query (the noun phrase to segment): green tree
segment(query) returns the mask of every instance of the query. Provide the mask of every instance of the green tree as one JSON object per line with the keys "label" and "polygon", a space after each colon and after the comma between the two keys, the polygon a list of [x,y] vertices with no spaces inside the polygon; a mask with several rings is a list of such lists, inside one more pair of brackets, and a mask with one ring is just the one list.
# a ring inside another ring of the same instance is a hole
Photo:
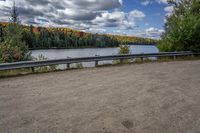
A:
{"label": "green tree", "polygon": [[18,23],[19,21],[17,11],[14,3],[11,15],[12,19],[11,18],[11,23],[7,26],[6,26],[5,30],[5,34],[3,38],[3,42],[0,45],[0,62],[11,62],[25,60],[29,59],[30,55],[29,57],[28,51],[28,47],[26,46],[24,41],[22,41],[22,33],[23,31],[21,27]]}
{"label": "green tree", "polygon": [[32,31],[32,26],[30,26],[30,31],[28,30],[23,30],[22,37],[23,35],[22,39],[29,48],[32,49],[36,48],[37,42],[36,41],[36,37],[34,33]]}
{"label": "green tree", "polygon": [[162,37],[161,41],[159,43],[158,47],[159,47],[161,51],[187,51],[187,50],[196,52],[200,52],[200,5],[200,1],[198,0],[182,0],[178,2],[174,1],[170,1],[169,3],[173,5],[174,9],[173,13],[167,18],[167,22],[165,26],[165,32]]}
{"label": "green tree", "polygon": [[22,41],[22,32],[23,32],[20,26],[20,25],[12,23],[5,28],[5,33],[4,40],[1,45],[1,56],[3,56],[4,62],[12,62],[17,61],[26,60],[30,59],[30,56],[28,51],[28,47],[26,46],[24,41]]}
{"label": "green tree", "polygon": [[4,41],[3,40],[3,26],[0,25],[0,42]]}

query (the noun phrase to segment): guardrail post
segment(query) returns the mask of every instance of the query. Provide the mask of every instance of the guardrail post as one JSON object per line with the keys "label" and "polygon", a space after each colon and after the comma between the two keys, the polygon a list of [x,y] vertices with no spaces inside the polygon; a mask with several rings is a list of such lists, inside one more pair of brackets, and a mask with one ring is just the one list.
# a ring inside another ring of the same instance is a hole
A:
{"label": "guardrail post", "polygon": [[194,53],[193,54],[192,52],[191,57],[194,58]]}
{"label": "guardrail post", "polygon": [[142,58],[141,56],[141,62],[145,61],[144,60],[143,56]]}
{"label": "guardrail post", "polygon": [[120,59],[120,64],[123,64],[123,59]]}
{"label": "guardrail post", "polygon": [[98,61],[95,61],[95,67],[99,66],[98,65]]}
{"label": "guardrail post", "polygon": [[[70,63],[67,63],[67,69],[70,69]],[[66,57],[69,58],[71,57]]]}
{"label": "guardrail post", "polygon": [[67,69],[70,69],[70,63],[67,63]]}
{"label": "guardrail post", "polygon": [[174,54],[173,59],[174,60],[176,60],[176,56]]}
{"label": "guardrail post", "polygon": [[[98,67],[98,60],[95,60],[95,67]],[[99,55],[94,55],[97,56]]]}
{"label": "guardrail post", "polygon": [[34,73],[35,72],[35,68],[33,67],[31,67],[32,72]]}

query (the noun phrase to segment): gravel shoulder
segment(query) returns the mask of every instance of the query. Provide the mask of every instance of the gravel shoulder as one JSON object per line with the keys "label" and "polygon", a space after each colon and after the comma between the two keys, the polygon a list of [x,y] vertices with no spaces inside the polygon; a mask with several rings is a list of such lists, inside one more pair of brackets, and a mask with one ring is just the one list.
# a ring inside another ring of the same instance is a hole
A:
{"label": "gravel shoulder", "polygon": [[0,133],[162,133],[195,133],[200,132],[200,61],[178,61],[180,62],[151,63],[97,68],[77,70],[31,75],[9,78],[0,79]]}

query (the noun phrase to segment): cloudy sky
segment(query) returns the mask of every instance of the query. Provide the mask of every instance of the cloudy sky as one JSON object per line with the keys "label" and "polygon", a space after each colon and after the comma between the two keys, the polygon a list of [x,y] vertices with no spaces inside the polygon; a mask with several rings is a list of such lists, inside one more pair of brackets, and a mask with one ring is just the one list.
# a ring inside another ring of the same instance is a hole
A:
{"label": "cloudy sky", "polygon": [[[171,6],[167,4],[166,0],[16,0],[16,4],[20,17],[21,23],[26,24],[30,24],[42,26],[67,27],[79,30],[96,33],[102,33],[130,35],[142,37],[159,38],[161,33],[163,32],[163,28],[165,21],[165,16],[170,14],[172,10]],[[0,21],[9,21],[10,10],[13,4],[13,0],[0,0]]]}

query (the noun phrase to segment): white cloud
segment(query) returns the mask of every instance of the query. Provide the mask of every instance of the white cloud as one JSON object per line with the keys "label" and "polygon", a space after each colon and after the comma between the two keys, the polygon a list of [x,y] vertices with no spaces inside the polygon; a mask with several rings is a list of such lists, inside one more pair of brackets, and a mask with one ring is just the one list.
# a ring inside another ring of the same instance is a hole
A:
{"label": "white cloud", "polygon": [[[64,24],[64,23],[68,24],[67,21],[72,21],[72,20],[77,23],[85,21],[89,21],[95,19],[102,11],[109,10],[117,8],[120,8],[122,5],[122,0],[110,0],[106,1],[94,0],[46,0],[19,0],[21,1],[16,1],[16,5],[18,8],[19,13],[21,18],[22,18],[23,23],[27,23],[31,18],[33,21],[35,17],[43,17],[48,18],[50,22],[53,22],[57,24]],[[7,0],[5,1],[0,1],[0,13],[5,12],[3,13],[10,12],[12,5],[12,0]],[[4,16],[5,17],[6,16],[1,14],[0,18],[0,22]]]}
{"label": "white cloud", "polygon": [[102,34],[106,33],[106,29],[102,28],[89,28],[90,29],[84,31],[88,32],[93,33],[102,33]]}
{"label": "white cloud", "polygon": [[161,4],[168,4],[167,0],[142,0],[141,4],[145,6],[146,6],[155,2]]}
{"label": "white cloud", "polygon": [[159,3],[166,4],[168,4],[167,0],[155,0]]}
{"label": "white cloud", "polygon": [[[104,32],[109,27],[113,27],[121,29],[133,29],[136,25],[137,21],[139,21],[146,16],[142,11],[136,10],[126,13],[120,10],[123,4],[123,0],[20,0],[15,2],[18,10],[20,19],[23,24],[30,24],[44,26],[67,27],[85,31]],[[4,1],[0,1],[0,21],[4,21],[9,20],[9,15],[12,5],[12,0],[8,0]]]}
{"label": "white cloud", "polygon": [[163,29],[153,28],[155,27],[151,27],[145,30],[145,32],[146,36],[150,38],[154,38],[155,39],[160,38],[161,34],[165,31]]}
{"label": "white cloud", "polygon": [[170,16],[173,12],[174,8],[173,6],[168,6],[164,8],[165,13],[166,11],[166,16]]}
{"label": "white cloud", "polygon": [[118,11],[110,12],[106,11],[102,13],[98,16],[92,21],[94,25],[95,24],[99,24],[100,26],[109,27],[118,27],[122,29],[132,29],[136,26],[135,22],[139,20],[137,19],[141,19],[145,17],[145,14],[142,12],[138,10],[134,10],[128,13],[122,12],[123,11]]}
{"label": "white cloud", "polygon": [[146,6],[153,3],[151,2],[153,1],[146,0],[144,1],[142,1],[141,4],[145,6]]}
{"label": "white cloud", "polygon": [[119,0],[120,4],[123,5],[123,0]]}
{"label": "white cloud", "polygon": [[109,27],[116,27],[118,26],[124,21],[125,17],[125,13],[123,12],[118,11],[110,12],[106,11],[104,12],[98,16],[92,21],[94,24],[98,24],[102,26]]}
{"label": "white cloud", "polygon": [[151,27],[149,28],[148,28],[143,31],[139,31],[135,34],[136,36],[146,38],[159,39],[162,34],[164,31],[163,29],[153,28],[155,27]]}
{"label": "white cloud", "polygon": [[[32,24],[44,26],[64,27],[64,26],[79,30],[95,33],[106,33],[109,31],[105,30],[109,27],[117,29],[115,34],[123,34],[123,35],[127,34],[131,35],[132,31],[128,33],[128,31],[133,30],[136,26],[138,21],[141,21],[145,17],[146,17],[145,13],[139,10],[134,10],[127,12],[120,11],[120,7],[123,5],[123,0],[106,0],[108,1],[102,0],[18,0],[17,5],[21,20],[23,24]],[[7,0],[5,1],[0,1],[0,21],[8,21],[11,5],[12,7],[12,0]],[[159,29],[153,28],[151,27],[142,32],[136,33],[136,35],[141,37],[158,38],[163,31]],[[154,1],[145,0],[146,4],[150,4]],[[164,1],[157,2],[157,0],[153,2],[164,3]],[[150,24],[146,23],[145,25],[147,26]]]}
{"label": "white cloud", "polygon": [[144,18],[145,16],[145,15],[142,11],[136,10],[134,10],[130,12],[129,15],[130,18]]}
{"label": "white cloud", "polygon": [[148,33],[150,34],[155,33],[162,33],[163,31],[163,30],[152,27],[149,28],[145,30],[147,34]]}

